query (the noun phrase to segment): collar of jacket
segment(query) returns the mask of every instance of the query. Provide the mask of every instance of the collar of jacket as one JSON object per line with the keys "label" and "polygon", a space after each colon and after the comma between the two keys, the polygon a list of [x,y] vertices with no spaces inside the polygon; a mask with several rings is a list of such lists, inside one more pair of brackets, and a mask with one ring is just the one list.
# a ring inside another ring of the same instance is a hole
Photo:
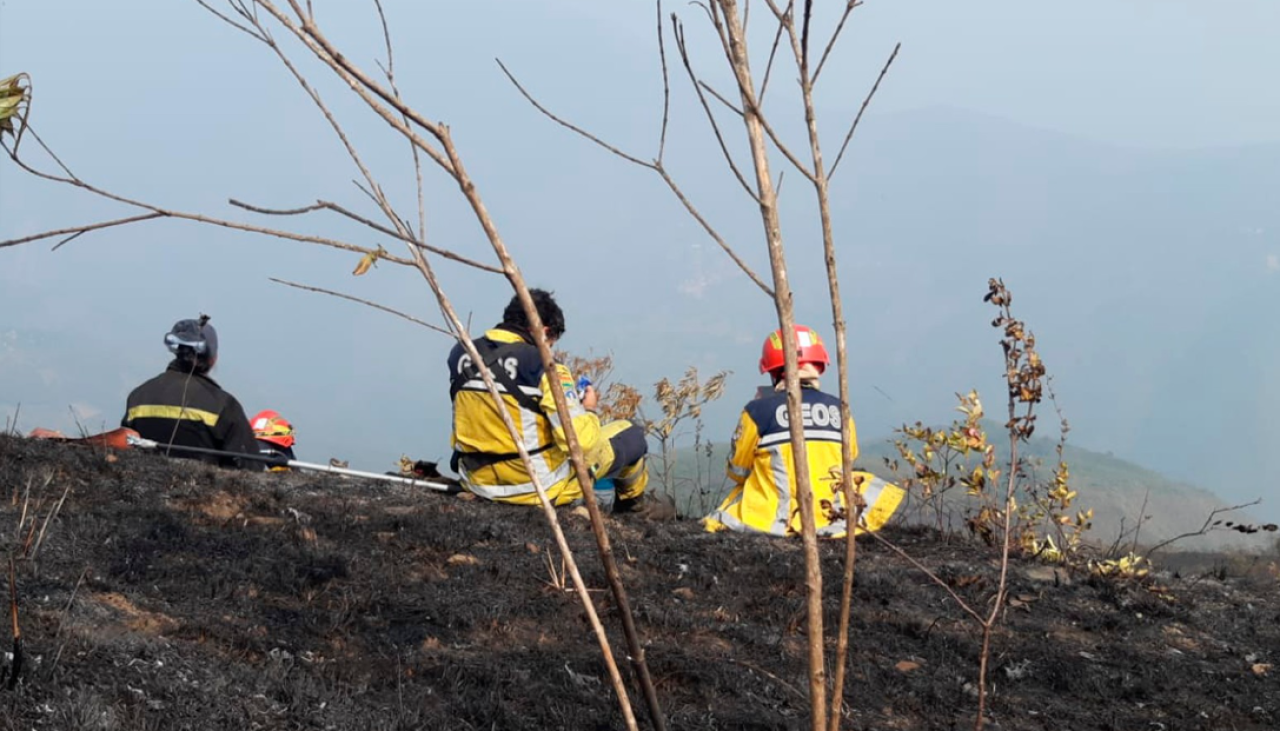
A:
{"label": "collar of jacket", "polygon": [[531,345],[536,345],[530,335],[499,325],[485,332],[483,336],[487,339],[497,342],[506,343],[523,342]]}
{"label": "collar of jacket", "polygon": [[221,388],[217,382],[209,376],[207,372],[203,373],[195,371],[190,371],[184,368],[178,359],[175,359],[167,366],[166,371],[175,372],[185,376],[189,374],[194,378],[203,379],[219,389]]}

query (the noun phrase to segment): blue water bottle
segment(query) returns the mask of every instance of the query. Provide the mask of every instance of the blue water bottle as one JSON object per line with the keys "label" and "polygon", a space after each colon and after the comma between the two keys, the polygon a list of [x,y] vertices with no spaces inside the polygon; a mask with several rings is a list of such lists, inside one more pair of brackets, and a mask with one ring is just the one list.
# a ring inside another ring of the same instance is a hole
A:
{"label": "blue water bottle", "polygon": [[599,508],[603,512],[611,512],[615,501],[616,492],[613,478],[604,478],[595,480],[593,488],[595,498]]}

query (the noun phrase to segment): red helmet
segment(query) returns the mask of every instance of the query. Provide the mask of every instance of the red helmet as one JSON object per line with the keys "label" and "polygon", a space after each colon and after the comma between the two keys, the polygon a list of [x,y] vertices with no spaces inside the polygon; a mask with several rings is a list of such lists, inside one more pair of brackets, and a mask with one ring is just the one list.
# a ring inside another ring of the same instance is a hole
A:
{"label": "red helmet", "polygon": [[259,440],[275,444],[287,448],[292,447],[296,441],[292,424],[277,412],[273,410],[262,410],[250,421],[255,437]]}
{"label": "red helmet", "polygon": [[[798,352],[798,364],[810,363],[816,365],[820,373],[824,371],[830,360],[827,350],[818,334],[808,327],[801,325],[794,325]],[[784,366],[782,330],[778,329],[764,341],[760,363],[760,373],[769,373],[781,370]]]}

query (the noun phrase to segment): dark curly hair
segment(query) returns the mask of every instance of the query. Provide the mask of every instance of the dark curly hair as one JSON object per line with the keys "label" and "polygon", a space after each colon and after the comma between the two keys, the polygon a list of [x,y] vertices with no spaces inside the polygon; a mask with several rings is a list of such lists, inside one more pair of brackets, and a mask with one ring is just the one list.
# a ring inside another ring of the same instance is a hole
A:
{"label": "dark curly hair", "polygon": [[[563,312],[555,300],[552,293],[541,289],[531,289],[530,294],[543,325],[549,329],[549,338],[558,339],[565,333],[565,324]],[[532,334],[528,317],[520,301],[519,296],[514,295],[504,310],[501,326],[523,333]]]}

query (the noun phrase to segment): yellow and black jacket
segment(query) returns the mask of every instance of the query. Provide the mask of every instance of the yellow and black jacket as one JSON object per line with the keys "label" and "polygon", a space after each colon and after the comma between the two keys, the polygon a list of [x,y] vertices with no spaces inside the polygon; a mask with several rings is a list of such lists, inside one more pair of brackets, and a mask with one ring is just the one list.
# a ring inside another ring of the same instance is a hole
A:
{"label": "yellow and black jacket", "polygon": [[[141,437],[166,445],[186,446],[257,455],[259,448],[241,404],[207,375],[188,371],[175,360],[165,372],[134,389],[128,396],[126,413],[120,424],[138,432]],[[259,462],[212,456],[200,456],[203,460],[229,467],[261,468]],[[175,456],[195,456],[175,452]]]}
{"label": "yellow and black jacket", "polygon": [[[794,474],[795,462],[790,438],[786,392],[777,391],[746,404],[733,438],[726,472],[735,485],[720,507],[703,520],[709,531],[728,529],[782,536],[799,535],[801,526]],[[843,496],[838,489],[842,464],[841,402],[838,397],[807,387],[801,389],[805,442],[819,537],[839,537],[847,534]],[[867,503],[863,527],[876,531],[891,516],[903,497],[901,489],[864,472],[854,472],[855,481],[861,476],[859,491]],[[852,418],[846,426],[853,445],[853,457],[857,456],[856,430]]]}
{"label": "yellow and black jacket", "polygon": [[[531,455],[537,476],[554,504],[563,505],[582,496],[573,468],[551,388],[562,390],[568,403],[572,423],[589,465],[603,476],[612,466],[614,452],[608,441],[616,425],[628,425],[624,422],[613,422],[603,429],[598,416],[581,406],[572,373],[561,364],[549,378],[536,347],[523,335],[500,327],[490,330],[474,341],[495,374],[500,370],[519,393],[514,395],[499,378],[494,379],[503,396],[504,405],[521,434],[522,443]],[[508,503],[536,505],[539,501],[531,476],[518,456],[516,445],[470,357],[458,343],[447,358],[452,385],[453,421],[451,444],[462,483],[469,491],[488,499]]]}

